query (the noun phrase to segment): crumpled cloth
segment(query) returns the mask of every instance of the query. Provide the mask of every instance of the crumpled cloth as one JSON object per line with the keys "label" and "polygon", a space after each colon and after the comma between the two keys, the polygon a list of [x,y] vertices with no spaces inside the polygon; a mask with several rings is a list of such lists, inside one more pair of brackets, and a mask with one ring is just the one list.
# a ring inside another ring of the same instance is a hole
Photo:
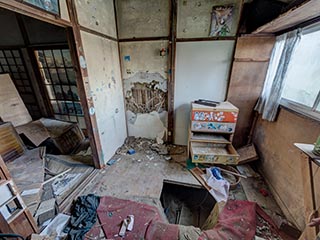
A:
{"label": "crumpled cloth", "polygon": [[217,202],[222,202],[220,201],[227,202],[228,200],[229,194],[229,190],[230,184],[227,180],[223,179],[217,179],[212,173],[211,168],[207,168],[206,171],[206,181],[208,185],[212,188],[209,192],[214,197]]}
{"label": "crumpled cloth", "polygon": [[82,196],[78,197],[73,206],[71,213],[71,218],[69,223],[63,231],[68,234],[68,240],[83,240],[86,233],[92,228],[95,223],[97,219],[97,209],[99,205],[100,199],[99,197],[92,194],[88,194],[90,195]]}

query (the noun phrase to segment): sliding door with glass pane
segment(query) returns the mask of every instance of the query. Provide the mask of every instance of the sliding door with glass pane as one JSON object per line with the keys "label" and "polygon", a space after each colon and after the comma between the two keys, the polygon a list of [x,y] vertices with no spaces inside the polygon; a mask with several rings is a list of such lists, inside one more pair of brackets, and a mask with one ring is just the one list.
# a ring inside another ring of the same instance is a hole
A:
{"label": "sliding door with glass pane", "polygon": [[65,48],[60,48],[58,49],[43,49],[35,50],[35,54],[37,59],[43,82],[47,91],[54,115],[56,119],[73,122],[77,122],[82,129],[86,129],[83,112],[80,101],[76,81],[76,77],[71,58],[69,49]]}

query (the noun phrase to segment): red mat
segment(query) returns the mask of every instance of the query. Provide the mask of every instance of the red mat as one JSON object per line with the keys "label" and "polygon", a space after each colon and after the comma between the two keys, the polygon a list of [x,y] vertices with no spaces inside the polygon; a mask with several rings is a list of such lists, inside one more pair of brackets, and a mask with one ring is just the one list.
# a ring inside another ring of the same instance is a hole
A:
{"label": "red mat", "polygon": [[204,231],[202,235],[199,238],[199,240],[216,239],[222,240],[233,239],[235,240],[240,239],[248,240],[254,238],[256,230],[256,203],[245,201],[233,200],[235,201],[229,200],[223,210],[219,215],[218,222],[215,227],[211,230]]}
{"label": "red mat", "polygon": [[127,231],[124,239],[129,240],[144,239],[149,240],[161,240],[178,239],[179,230],[177,225],[167,224],[163,221],[159,213],[157,208],[149,205],[131,201],[105,196],[107,197],[101,197],[99,206],[97,211],[99,220],[102,226],[104,233],[108,239],[122,239],[118,234],[123,220],[129,215],[134,215],[134,226],[131,232]]}
{"label": "red mat", "polygon": [[[105,235],[109,239],[115,239],[138,240],[142,239],[151,240],[178,240],[179,236],[179,230],[178,225],[168,224],[164,222],[157,208],[146,204],[105,196],[107,197],[101,197],[99,207],[97,211],[99,220]],[[252,202],[236,200],[230,200],[219,215],[218,222],[214,228],[210,230],[204,231],[198,240],[227,240],[231,239],[238,240],[242,239],[246,240],[253,239],[255,235],[257,222],[256,219],[258,215],[267,221],[273,228],[274,233],[278,233],[272,221],[256,203]],[[134,226],[131,232],[127,231],[125,237],[122,238],[118,235],[122,222],[128,215],[134,215]]]}

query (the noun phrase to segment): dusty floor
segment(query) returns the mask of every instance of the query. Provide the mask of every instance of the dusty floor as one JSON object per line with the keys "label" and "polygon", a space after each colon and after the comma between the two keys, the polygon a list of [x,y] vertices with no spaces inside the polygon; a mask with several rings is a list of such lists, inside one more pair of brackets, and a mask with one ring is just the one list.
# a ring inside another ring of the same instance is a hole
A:
{"label": "dusty floor", "polygon": [[[144,139],[139,139],[138,141],[124,145],[113,158],[117,161],[111,166],[106,165],[105,169],[101,170],[93,180],[80,194],[86,194],[93,193],[100,196],[112,196],[129,199],[133,197],[146,197],[159,199],[162,191],[163,182],[167,182],[179,184],[192,187],[201,188],[199,183],[184,166],[187,156],[185,147],[173,147],[169,148],[171,158],[170,161],[168,155],[160,155],[157,151],[157,145],[152,149],[151,147],[154,142]],[[128,149],[133,149],[137,152],[131,155],[127,154]]]}
{"label": "dusty floor", "polygon": [[[186,161],[188,157],[186,147],[180,146],[165,146],[148,139],[142,139],[128,138],[123,146],[119,149],[112,159],[116,161],[111,165],[107,165],[104,169],[98,170],[94,170],[89,180],[85,180],[83,184],[78,189],[77,195],[95,194],[99,196],[111,196],[131,200],[148,204],[157,207],[165,220],[164,210],[160,201],[160,197],[162,192],[164,183],[169,183],[201,189],[204,189],[189,171],[187,167]],[[253,176],[238,184],[237,187],[229,192],[229,199],[247,200],[257,202],[269,215],[276,214],[282,214],[266,186],[262,184],[257,176]],[[98,221],[91,232],[86,235],[86,239],[105,239],[104,234]],[[265,197],[258,191],[264,187],[269,194]],[[132,155],[127,152],[132,149],[136,152]],[[257,229],[257,232],[266,230],[268,235],[268,229]],[[70,203],[72,203],[72,199],[70,198]]]}

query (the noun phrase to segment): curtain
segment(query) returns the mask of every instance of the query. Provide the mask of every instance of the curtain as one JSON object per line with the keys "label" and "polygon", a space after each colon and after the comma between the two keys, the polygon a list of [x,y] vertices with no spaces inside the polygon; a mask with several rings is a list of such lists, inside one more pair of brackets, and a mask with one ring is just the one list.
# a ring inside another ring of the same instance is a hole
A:
{"label": "curtain", "polygon": [[273,49],[268,68],[266,77],[261,95],[255,107],[255,110],[262,114],[262,119],[270,121],[274,121],[276,117],[281,98],[282,93],[285,82],[285,78],[291,57],[298,42],[300,38],[300,30],[295,30],[288,33],[286,33],[277,37],[275,45]]}

